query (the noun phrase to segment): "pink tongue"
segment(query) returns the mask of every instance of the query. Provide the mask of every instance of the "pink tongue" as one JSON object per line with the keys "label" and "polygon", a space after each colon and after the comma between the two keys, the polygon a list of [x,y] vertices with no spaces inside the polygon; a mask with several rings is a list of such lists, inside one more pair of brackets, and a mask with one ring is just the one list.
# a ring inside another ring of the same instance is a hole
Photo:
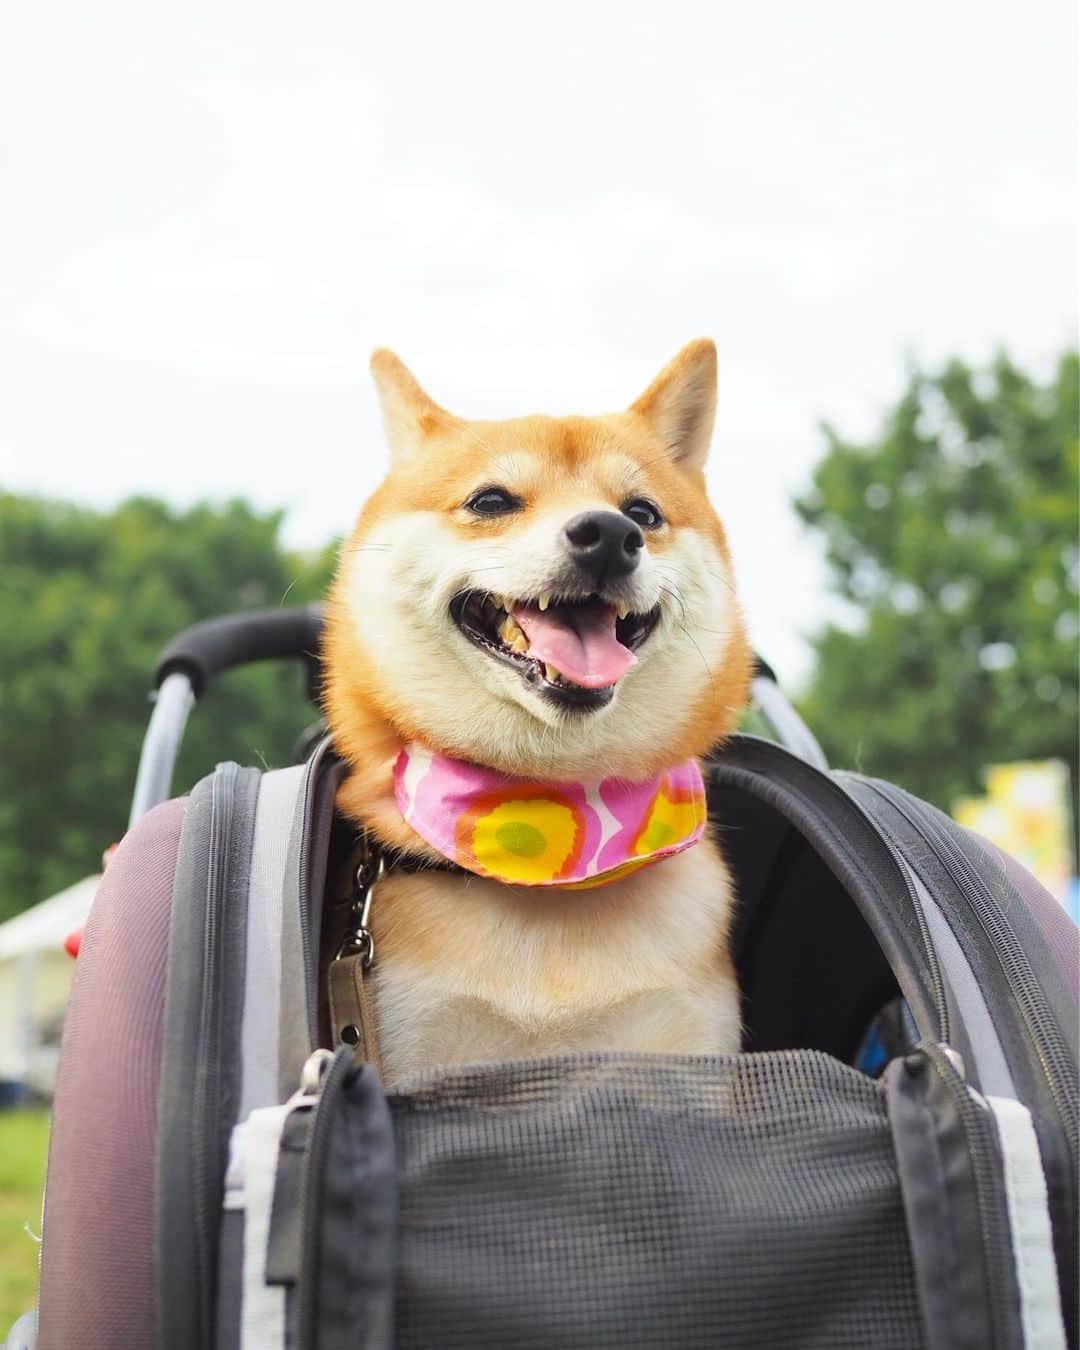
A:
{"label": "pink tongue", "polygon": [[613,607],[597,602],[587,606],[553,606],[546,611],[520,606],[514,608],[512,615],[529,640],[528,655],[553,666],[569,681],[586,688],[599,688],[613,685],[638,661],[633,652],[619,642],[615,635],[615,612]]}

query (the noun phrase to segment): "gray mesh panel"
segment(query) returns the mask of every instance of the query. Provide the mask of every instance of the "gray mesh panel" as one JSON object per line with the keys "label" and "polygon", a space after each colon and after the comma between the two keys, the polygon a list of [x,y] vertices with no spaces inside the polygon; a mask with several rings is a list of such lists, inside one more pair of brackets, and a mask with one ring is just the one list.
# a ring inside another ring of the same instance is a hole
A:
{"label": "gray mesh panel", "polygon": [[913,1275],[881,1087],[821,1053],[800,1051],[718,1058],[593,1055],[455,1071],[415,1081],[391,1097],[401,1179],[397,1341],[401,1347],[580,1347],[699,1346],[896,1350],[923,1345]]}

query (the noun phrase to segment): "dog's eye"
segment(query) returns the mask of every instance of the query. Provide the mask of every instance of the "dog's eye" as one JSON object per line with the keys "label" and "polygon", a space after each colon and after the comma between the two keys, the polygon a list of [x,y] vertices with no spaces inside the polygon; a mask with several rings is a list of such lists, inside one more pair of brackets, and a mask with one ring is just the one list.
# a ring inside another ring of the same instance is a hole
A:
{"label": "dog's eye", "polygon": [[632,520],[643,529],[656,529],[662,524],[664,519],[658,507],[649,500],[642,498],[630,500],[622,505],[621,512]]}
{"label": "dog's eye", "polygon": [[496,487],[487,487],[475,493],[465,504],[467,509],[480,516],[493,516],[507,514],[521,509],[523,502],[507,490]]}

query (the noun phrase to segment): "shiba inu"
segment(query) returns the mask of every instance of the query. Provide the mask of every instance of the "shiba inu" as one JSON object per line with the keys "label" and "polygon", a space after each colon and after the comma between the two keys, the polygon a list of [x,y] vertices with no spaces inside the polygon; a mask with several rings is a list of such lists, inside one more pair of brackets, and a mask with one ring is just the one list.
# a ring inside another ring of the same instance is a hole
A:
{"label": "shiba inu", "polygon": [[731,730],[747,698],[750,656],[723,528],[706,495],[703,473],[714,421],[717,353],[711,340],[687,345],[626,411],[595,417],[526,416],[499,422],[465,420],[436,405],[394,353],[378,350],[371,361],[391,455],[390,472],[364,507],[342,555],[329,603],[325,656],[327,722],[348,770],[338,808],[384,848],[412,861],[380,878],[371,899],[370,924],[378,956],[372,968],[384,1078],[392,1084],[417,1069],[587,1049],[717,1053],[739,1047],[738,997],[726,942],[732,887],[721,853],[706,833],[698,759]]}

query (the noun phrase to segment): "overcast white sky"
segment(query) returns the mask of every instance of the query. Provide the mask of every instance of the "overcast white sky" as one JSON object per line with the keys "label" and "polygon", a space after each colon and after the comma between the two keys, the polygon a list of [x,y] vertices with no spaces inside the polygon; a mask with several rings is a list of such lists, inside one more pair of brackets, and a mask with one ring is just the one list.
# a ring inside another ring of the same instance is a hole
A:
{"label": "overcast white sky", "polygon": [[437,399],[465,415],[604,410],[627,403],[687,338],[711,333],[720,347],[721,399],[710,481],[730,532],[758,646],[790,677],[806,669],[803,634],[824,614],[821,569],[788,504],[820,453],[819,418],[864,434],[901,387],[906,353],[931,363],[952,352],[983,360],[1000,341],[1041,367],[1074,335],[1076,288],[1076,32],[1071,0],[911,0],[901,7],[856,0],[518,5],[468,3],[161,6],[103,3],[6,5],[0,32],[0,485],[107,504],[138,490],[180,501],[240,494],[289,509],[287,539],[308,546],[344,530],[383,469],[383,441],[365,363],[373,345],[394,345]]}

